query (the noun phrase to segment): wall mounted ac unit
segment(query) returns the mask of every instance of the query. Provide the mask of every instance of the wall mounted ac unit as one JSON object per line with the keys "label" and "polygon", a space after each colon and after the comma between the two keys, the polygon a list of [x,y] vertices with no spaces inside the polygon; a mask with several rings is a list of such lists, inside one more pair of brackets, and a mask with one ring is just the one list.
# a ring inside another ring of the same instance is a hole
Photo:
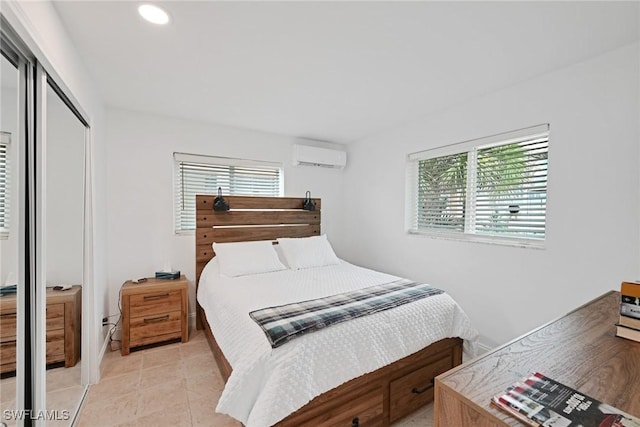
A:
{"label": "wall mounted ac unit", "polygon": [[346,151],[296,144],[294,144],[293,161],[293,165],[308,165],[335,168],[342,168],[346,167],[347,155]]}

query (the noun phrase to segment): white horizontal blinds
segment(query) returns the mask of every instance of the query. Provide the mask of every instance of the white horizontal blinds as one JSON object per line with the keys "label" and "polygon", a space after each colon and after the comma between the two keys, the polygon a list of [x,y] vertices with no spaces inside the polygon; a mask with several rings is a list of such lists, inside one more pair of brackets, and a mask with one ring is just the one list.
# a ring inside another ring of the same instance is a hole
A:
{"label": "white horizontal blinds", "polygon": [[203,194],[216,195],[220,186],[224,195],[263,196],[281,196],[282,172],[279,164],[202,156],[176,154],[176,177],[175,181],[176,207],[176,231],[195,230],[195,194]]}
{"label": "white horizontal blinds", "polygon": [[407,221],[409,232],[438,232],[503,238],[544,240],[545,236],[549,128],[548,123],[527,128],[414,153],[408,156]]}
{"label": "white horizontal blinds", "polygon": [[548,133],[521,139],[515,142],[478,149],[476,195],[475,204],[475,232],[479,234],[544,239],[545,235],[547,178]]}
{"label": "white horizontal blinds", "polygon": [[465,215],[467,176],[467,152],[427,159],[418,161],[418,176],[417,208],[415,226],[420,229],[463,232],[465,227]]}
{"label": "white horizontal blinds", "polygon": [[9,145],[5,141],[9,139],[3,136],[0,140],[0,235],[6,236],[9,230],[9,222],[10,202],[9,197],[10,181],[8,157]]}

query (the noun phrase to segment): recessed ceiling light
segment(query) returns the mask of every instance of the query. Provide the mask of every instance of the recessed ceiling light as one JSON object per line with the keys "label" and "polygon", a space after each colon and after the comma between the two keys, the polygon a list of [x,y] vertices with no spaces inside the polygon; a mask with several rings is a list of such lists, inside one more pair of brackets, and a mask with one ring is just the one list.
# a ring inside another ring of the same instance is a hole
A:
{"label": "recessed ceiling light", "polygon": [[148,21],[155,24],[163,25],[169,23],[169,16],[167,12],[160,8],[156,6],[148,4],[144,4],[138,7],[138,11],[141,16]]}

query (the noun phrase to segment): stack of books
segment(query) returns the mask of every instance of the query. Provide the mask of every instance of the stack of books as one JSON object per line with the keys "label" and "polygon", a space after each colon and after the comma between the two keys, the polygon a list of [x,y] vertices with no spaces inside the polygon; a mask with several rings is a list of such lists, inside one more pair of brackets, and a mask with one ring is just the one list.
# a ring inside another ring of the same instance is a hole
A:
{"label": "stack of books", "polygon": [[628,282],[623,282],[621,286],[621,299],[619,320],[616,326],[617,329],[616,334],[617,336],[640,342],[640,283]]}
{"label": "stack of books", "polygon": [[640,418],[635,417],[543,375],[539,373],[535,373],[519,382],[512,385],[502,393],[493,397],[492,402],[496,406],[529,425],[536,427],[640,427]]}

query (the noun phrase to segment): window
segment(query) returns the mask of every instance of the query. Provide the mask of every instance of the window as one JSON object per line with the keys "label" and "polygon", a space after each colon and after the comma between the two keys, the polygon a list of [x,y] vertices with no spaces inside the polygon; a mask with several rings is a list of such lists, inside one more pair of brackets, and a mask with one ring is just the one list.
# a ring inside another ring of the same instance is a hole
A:
{"label": "window", "polygon": [[441,235],[456,236],[478,240],[526,241],[532,243],[543,241],[545,236],[549,133],[548,124],[417,153],[409,155],[408,228],[410,233],[437,233]]}
{"label": "window", "polygon": [[195,230],[195,194],[202,194],[216,195],[220,186],[224,195],[282,196],[283,192],[283,176],[281,164],[275,163],[178,153],[174,153],[175,177],[175,229],[176,233]]}
{"label": "window", "polygon": [[0,132],[0,239],[7,239],[9,235],[10,222],[9,224],[10,203],[9,195],[10,193],[10,179],[9,160],[10,134],[6,132]]}

